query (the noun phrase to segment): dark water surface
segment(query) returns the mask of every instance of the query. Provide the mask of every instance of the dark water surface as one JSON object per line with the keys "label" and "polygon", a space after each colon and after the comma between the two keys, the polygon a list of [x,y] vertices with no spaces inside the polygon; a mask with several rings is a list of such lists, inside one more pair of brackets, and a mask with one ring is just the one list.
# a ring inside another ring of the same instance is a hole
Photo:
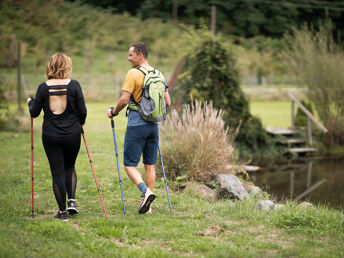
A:
{"label": "dark water surface", "polygon": [[268,165],[261,171],[254,173],[250,173],[250,177],[256,185],[271,194],[273,198],[277,198],[277,200],[290,199],[298,201],[309,201],[313,203],[321,204],[336,208],[344,209],[344,159],[332,158],[304,158],[290,161],[287,163]]}

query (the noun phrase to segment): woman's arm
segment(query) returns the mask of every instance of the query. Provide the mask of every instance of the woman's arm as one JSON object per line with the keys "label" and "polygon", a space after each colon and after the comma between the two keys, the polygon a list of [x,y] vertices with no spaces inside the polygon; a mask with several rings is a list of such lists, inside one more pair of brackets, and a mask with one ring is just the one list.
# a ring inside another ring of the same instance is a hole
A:
{"label": "woman's arm", "polygon": [[84,125],[86,120],[87,114],[87,109],[85,103],[84,96],[80,85],[77,81],[76,99],[77,108],[78,112],[78,117],[81,125]]}
{"label": "woman's arm", "polygon": [[27,99],[28,107],[29,107],[29,111],[31,115],[31,117],[35,118],[39,116],[43,106],[44,100],[44,96],[43,87],[42,83],[38,88],[36,94],[36,99],[31,98],[31,97]]}

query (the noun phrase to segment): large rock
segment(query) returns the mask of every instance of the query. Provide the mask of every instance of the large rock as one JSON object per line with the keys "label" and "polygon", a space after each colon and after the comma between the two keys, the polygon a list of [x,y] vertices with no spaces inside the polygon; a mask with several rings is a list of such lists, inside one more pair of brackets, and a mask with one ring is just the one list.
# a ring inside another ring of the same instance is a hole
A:
{"label": "large rock", "polygon": [[217,194],[215,191],[203,184],[199,184],[194,182],[187,184],[184,191],[192,192],[197,195],[209,201],[215,201],[217,198]]}
{"label": "large rock", "polygon": [[268,211],[267,212],[275,209],[275,204],[270,200],[263,200],[259,202],[256,207],[257,208],[260,210],[264,211]]}
{"label": "large rock", "polygon": [[233,199],[242,200],[245,198],[250,198],[250,196],[239,179],[234,175],[228,174],[218,174],[217,176],[216,174],[214,181],[219,184],[219,194],[224,197],[227,197]]}
{"label": "large rock", "polygon": [[243,184],[244,187],[248,192],[251,196],[255,196],[259,198],[263,198],[263,191],[258,187],[245,182]]}
{"label": "large rock", "polygon": [[314,208],[314,205],[311,203],[309,202],[305,202],[305,201],[299,204],[299,206],[303,208]]}
{"label": "large rock", "polygon": [[213,201],[217,199],[217,194],[216,192],[205,185],[201,184],[196,184],[194,190],[196,192],[202,197],[208,200]]}

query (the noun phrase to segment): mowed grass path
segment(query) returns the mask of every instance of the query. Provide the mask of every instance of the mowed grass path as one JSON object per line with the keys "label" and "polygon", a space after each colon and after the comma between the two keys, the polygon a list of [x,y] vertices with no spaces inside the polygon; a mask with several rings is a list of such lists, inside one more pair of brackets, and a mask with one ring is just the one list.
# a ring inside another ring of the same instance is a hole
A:
{"label": "mowed grass path", "polygon": [[[89,113],[85,130],[86,137],[109,217],[105,219],[83,142],[76,166],[78,178],[78,185],[76,197],[80,213],[65,223],[52,218],[57,211],[57,205],[52,192],[50,169],[41,142],[41,125],[42,117],[35,119],[34,149],[35,157],[35,218],[31,219],[31,202],[30,133],[0,132],[1,149],[0,154],[0,257],[161,257],[177,257],[181,256],[202,257],[241,257],[272,256],[340,257],[344,255],[343,245],[344,239],[344,219],[343,212],[320,207],[316,209],[303,209],[293,204],[288,204],[282,209],[268,213],[258,211],[255,207],[257,199],[238,202],[223,200],[208,202],[197,195],[191,186],[186,192],[174,191],[170,182],[170,194],[173,210],[170,214],[163,179],[158,179],[155,190],[157,197],[153,204],[153,214],[139,215],[137,212],[140,195],[138,190],[127,177],[121,165],[126,209],[127,215],[123,214],[110,119],[105,117],[105,111],[112,103],[87,103]],[[126,124],[126,119],[123,113],[115,119],[120,162],[122,165],[123,141]],[[23,124],[29,129],[29,115],[23,118]]]}

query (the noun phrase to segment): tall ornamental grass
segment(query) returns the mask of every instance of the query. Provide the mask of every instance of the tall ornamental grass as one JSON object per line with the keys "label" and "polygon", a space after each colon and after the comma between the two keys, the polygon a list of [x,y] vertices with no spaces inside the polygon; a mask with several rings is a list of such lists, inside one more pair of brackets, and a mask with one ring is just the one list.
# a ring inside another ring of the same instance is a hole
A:
{"label": "tall ornamental grass", "polygon": [[226,166],[232,162],[234,149],[229,136],[228,128],[225,128],[225,123],[223,119],[223,111],[214,108],[212,102],[202,104],[198,101],[185,106],[180,114],[175,110],[169,115],[166,121],[161,128],[161,144],[167,176],[173,180],[179,177],[186,177],[186,180],[193,180],[203,182],[208,181],[213,175],[224,172]]}
{"label": "tall ornamental grass", "polygon": [[332,146],[344,143],[344,107],[343,103],[344,95],[344,54],[343,49],[340,44],[336,43],[333,37],[334,33],[330,22],[328,22],[315,31],[305,27],[299,30],[295,29],[292,34],[286,36],[290,47],[286,52],[286,56],[290,67],[297,76],[300,85],[304,85],[309,89],[306,93],[309,100],[313,105],[317,112],[321,121],[329,131],[325,138],[327,146]]}

